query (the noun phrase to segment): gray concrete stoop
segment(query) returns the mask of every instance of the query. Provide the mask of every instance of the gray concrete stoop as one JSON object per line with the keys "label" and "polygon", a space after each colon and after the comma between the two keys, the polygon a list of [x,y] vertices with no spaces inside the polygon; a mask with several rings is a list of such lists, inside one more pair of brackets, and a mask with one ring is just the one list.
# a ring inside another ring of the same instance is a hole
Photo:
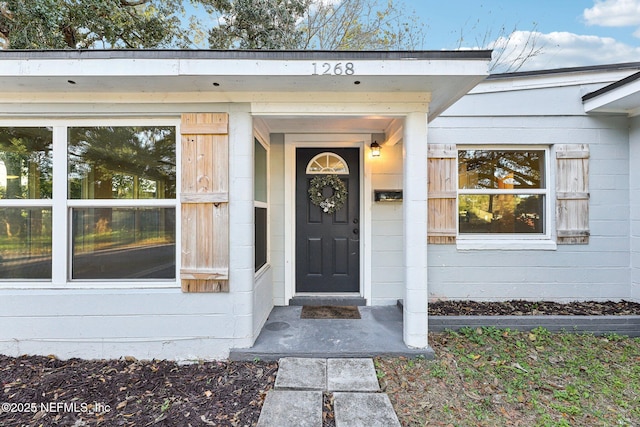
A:
{"label": "gray concrete stoop", "polygon": [[331,359],[309,358],[281,358],[274,389],[268,392],[258,423],[258,427],[322,427],[323,392],[333,393],[335,421],[336,427],[400,427],[400,423],[387,395],[380,390],[372,359]]}
{"label": "gray concrete stoop", "polygon": [[400,357],[398,356],[434,358],[434,353],[431,348],[419,349],[409,348],[403,341],[403,312],[396,306],[374,306],[358,307],[362,319],[301,319],[301,306],[274,307],[252,348],[232,348],[229,356],[230,360],[253,360],[274,361],[288,357],[311,358],[365,358],[379,356]]}

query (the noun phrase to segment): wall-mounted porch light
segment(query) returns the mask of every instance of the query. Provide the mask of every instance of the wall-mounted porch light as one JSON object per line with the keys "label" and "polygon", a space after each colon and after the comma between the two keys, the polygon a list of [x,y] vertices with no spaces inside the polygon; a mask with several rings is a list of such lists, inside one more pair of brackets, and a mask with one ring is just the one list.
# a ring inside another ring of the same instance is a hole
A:
{"label": "wall-mounted porch light", "polygon": [[378,141],[374,141],[370,146],[371,150],[371,156],[374,157],[379,157],[381,154],[381,146],[376,142]]}

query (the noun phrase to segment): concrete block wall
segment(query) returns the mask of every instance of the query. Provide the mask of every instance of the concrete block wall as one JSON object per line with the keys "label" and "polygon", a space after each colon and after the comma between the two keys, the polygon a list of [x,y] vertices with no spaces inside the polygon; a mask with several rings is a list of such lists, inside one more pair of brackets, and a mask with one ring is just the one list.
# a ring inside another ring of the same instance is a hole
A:
{"label": "concrete block wall", "polygon": [[256,275],[253,295],[254,299],[253,328],[253,335],[256,339],[266,321],[266,320],[274,305],[273,302],[273,271],[271,266],[267,266]]}
{"label": "concrete block wall", "polygon": [[[398,299],[403,298],[404,292],[403,217],[403,202],[377,202],[373,201],[371,209],[372,223],[372,264],[371,285],[372,305],[391,305],[396,303]],[[371,160],[371,170],[372,190],[381,189],[386,190],[403,189],[403,173],[402,144],[397,144],[393,146],[383,146],[380,157]]]}
{"label": "concrete block wall", "polygon": [[640,116],[630,118],[629,167],[630,203],[630,223],[631,277],[631,298],[640,302],[640,168],[637,167],[640,161]]}
{"label": "concrete block wall", "polygon": [[255,314],[265,309],[259,305],[271,303],[255,300],[255,269],[254,256],[255,252],[254,219],[254,153],[253,121],[248,104],[232,104],[229,116],[229,239],[230,251],[229,262],[230,292],[232,296],[232,318],[236,327],[234,347],[250,347],[253,343],[256,335]]}
{"label": "concrete block wall", "polygon": [[[446,299],[500,300],[513,299],[545,299],[558,301],[638,299],[630,285],[629,197],[630,191],[629,139],[627,118],[618,116],[587,116],[581,109],[581,96],[585,89],[577,86],[554,88],[554,102],[545,101],[550,111],[539,105],[548,93],[548,89],[533,89],[495,94],[468,95],[443,116],[430,123],[429,143],[541,145],[551,147],[551,189],[555,187],[553,173],[554,167],[553,144],[585,143],[590,145],[590,221],[591,237],[588,245],[559,245],[556,250],[483,250],[461,251],[454,245],[429,245],[429,296],[431,300]],[[550,202],[554,213],[554,196],[552,190]],[[554,231],[553,217],[548,222]]]}
{"label": "concrete block wall", "polygon": [[90,358],[117,358],[128,355],[143,359],[162,358],[182,360],[197,359],[222,359],[227,357],[229,348],[238,347],[237,336],[246,335],[246,331],[251,329],[251,318],[244,316],[236,316],[236,312],[244,311],[238,304],[234,294],[183,294],[179,288],[156,289],[7,289],[0,291],[0,354],[16,356],[23,354],[52,354],[64,359],[75,357]]}

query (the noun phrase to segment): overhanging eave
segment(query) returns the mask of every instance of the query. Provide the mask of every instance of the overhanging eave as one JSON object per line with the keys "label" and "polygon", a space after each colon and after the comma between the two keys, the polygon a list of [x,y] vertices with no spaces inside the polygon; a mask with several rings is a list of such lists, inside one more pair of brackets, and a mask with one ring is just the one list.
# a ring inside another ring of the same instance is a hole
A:
{"label": "overhanging eave", "polygon": [[487,76],[490,51],[415,51],[411,52],[269,51],[0,51],[0,93],[23,93],[36,94],[59,93],[76,94],[153,93],[205,93],[219,99],[221,94],[242,93],[326,93],[345,94],[344,101],[349,102],[350,94],[385,93],[429,93],[431,98],[430,115],[437,115]]}

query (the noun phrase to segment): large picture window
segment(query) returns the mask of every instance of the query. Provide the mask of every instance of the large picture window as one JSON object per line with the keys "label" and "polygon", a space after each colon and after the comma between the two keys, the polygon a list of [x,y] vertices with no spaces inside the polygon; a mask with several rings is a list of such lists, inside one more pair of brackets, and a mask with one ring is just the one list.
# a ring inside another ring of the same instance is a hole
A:
{"label": "large picture window", "polygon": [[128,125],[78,126],[55,121],[51,127],[0,127],[0,281],[30,279],[61,284],[70,281],[131,280],[176,280],[176,126],[146,126]]}
{"label": "large picture window", "polygon": [[[99,127],[69,127],[68,132],[68,199],[92,199],[97,201],[89,207],[72,207],[72,238],[71,279],[175,279],[175,207],[157,207],[150,203],[150,199],[159,200],[176,199],[176,136],[174,127],[125,127],[103,126]],[[129,199],[125,206],[116,200]],[[117,202],[106,203],[110,199]]]}
{"label": "large picture window", "polygon": [[537,236],[546,234],[546,205],[548,201],[548,192],[546,174],[547,151],[543,149],[458,149],[458,205],[459,235],[526,235]]}
{"label": "large picture window", "polygon": [[52,129],[44,127],[0,127],[0,279],[50,279],[52,274],[52,181],[52,162],[53,136]]}

